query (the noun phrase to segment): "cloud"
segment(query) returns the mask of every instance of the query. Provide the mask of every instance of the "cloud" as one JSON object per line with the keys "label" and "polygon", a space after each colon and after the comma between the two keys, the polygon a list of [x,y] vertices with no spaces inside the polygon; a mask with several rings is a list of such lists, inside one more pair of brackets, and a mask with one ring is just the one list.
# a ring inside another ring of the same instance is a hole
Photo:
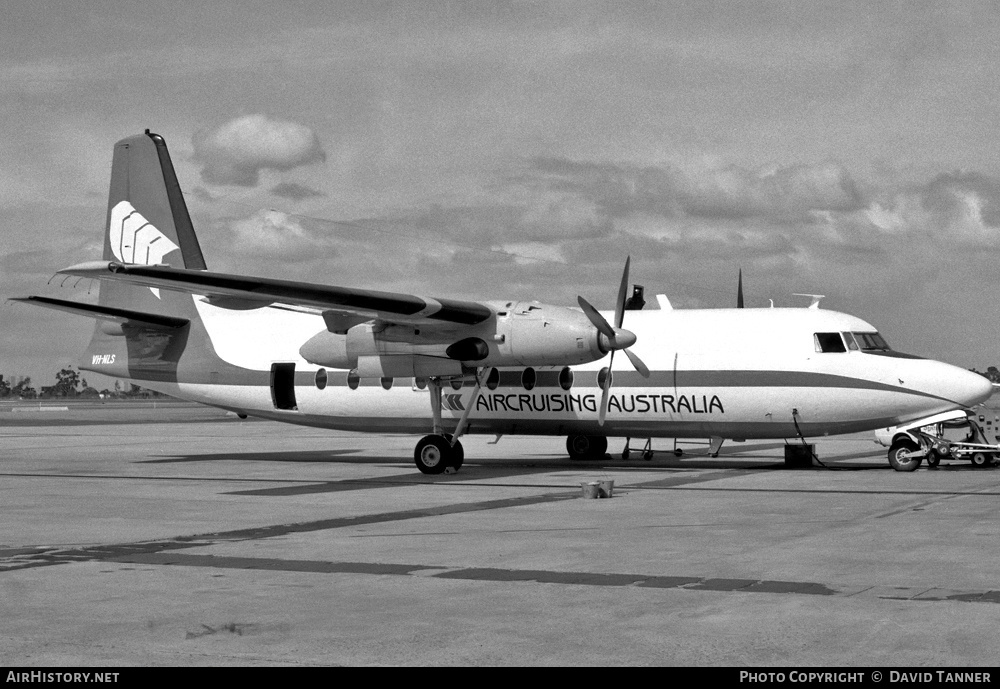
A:
{"label": "cloud", "polygon": [[276,210],[261,210],[248,218],[233,222],[231,228],[238,246],[245,251],[264,250],[271,252],[302,251],[312,242],[306,231],[294,217]]}
{"label": "cloud", "polygon": [[325,161],[326,156],[316,135],[311,129],[297,123],[269,119],[265,116],[257,114],[235,119],[211,130],[201,130],[193,136],[194,158],[204,164],[200,175],[206,183],[217,185],[233,185],[250,187],[258,185],[260,171],[267,169],[285,171],[304,165]]}
{"label": "cloud", "polygon": [[635,212],[668,217],[684,216],[725,219],[759,218],[781,223],[806,219],[813,211],[844,211],[860,209],[867,204],[860,186],[843,166],[833,161],[812,165],[796,165],[770,170],[751,170],[735,165],[703,169],[683,169],[674,166],[646,167],[575,161],[559,158],[536,158],[524,178],[536,184],[545,180],[549,188],[576,193],[602,207],[612,216],[623,217]]}
{"label": "cloud", "polygon": [[885,199],[872,205],[864,212],[870,223],[886,234],[926,242],[938,246],[945,244],[959,247],[976,248],[995,247],[1000,240],[1000,180],[980,173],[962,171],[939,174],[924,184],[908,186],[888,193]]}
{"label": "cloud", "polygon": [[305,186],[295,183],[282,182],[272,187],[271,193],[277,196],[298,201],[308,198],[325,196],[325,194]]}

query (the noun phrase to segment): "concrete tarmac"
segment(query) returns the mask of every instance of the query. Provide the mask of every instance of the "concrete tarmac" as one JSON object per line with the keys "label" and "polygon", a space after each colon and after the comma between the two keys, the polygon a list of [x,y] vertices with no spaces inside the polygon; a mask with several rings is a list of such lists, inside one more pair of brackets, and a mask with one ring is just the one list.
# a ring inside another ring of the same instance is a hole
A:
{"label": "concrete tarmac", "polygon": [[[870,434],[820,439],[817,452],[829,469],[785,470],[781,442],[726,443],[719,458],[707,458],[705,446],[686,445],[683,458],[673,456],[671,440],[654,441],[655,459],[619,459],[623,441],[612,439],[605,462],[569,462],[562,438],[464,437],[466,464],[457,475],[423,476],[412,463],[414,436],[367,436],[238,419],[219,410],[163,403],[158,407],[70,406],[68,410],[0,410],[0,664],[17,666],[376,665],[995,666],[1000,622],[1000,469],[945,462],[936,470],[896,473]],[[614,479],[612,499],[584,499],[581,482]]]}

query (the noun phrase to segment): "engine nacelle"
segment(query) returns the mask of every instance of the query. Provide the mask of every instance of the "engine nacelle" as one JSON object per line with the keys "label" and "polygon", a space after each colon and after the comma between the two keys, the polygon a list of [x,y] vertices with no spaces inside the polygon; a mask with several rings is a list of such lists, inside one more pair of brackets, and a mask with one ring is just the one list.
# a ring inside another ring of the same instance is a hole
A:
{"label": "engine nacelle", "polygon": [[514,365],[529,366],[560,366],[582,364],[602,358],[608,352],[601,345],[598,331],[581,311],[564,307],[554,306],[532,302],[520,302],[507,309],[498,311],[496,326],[496,348],[483,363],[496,366]]}
{"label": "engine nacelle", "polygon": [[351,327],[344,336],[325,329],[308,340],[298,351],[310,363],[337,369],[356,369],[361,377],[430,376],[462,375],[463,367],[503,366],[561,366],[581,364],[600,359],[609,352],[600,333],[580,310],[531,302],[505,303],[491,303],[495,315],[478,325],[449,327],[442,326],[420,327],[372,321]]}
{"label": "engine nacelle", "polygon": [[452,338],[444,342],[421,342],[418,329],[408,326],[370,322],[351,327],[344,336],[324,329],[309,339],[299,350],[300,355],[311,363],[331,368],[346,369],[356,369],[359,376],[365,378],[462,375],[462,364],[447,355],[447,348]]}

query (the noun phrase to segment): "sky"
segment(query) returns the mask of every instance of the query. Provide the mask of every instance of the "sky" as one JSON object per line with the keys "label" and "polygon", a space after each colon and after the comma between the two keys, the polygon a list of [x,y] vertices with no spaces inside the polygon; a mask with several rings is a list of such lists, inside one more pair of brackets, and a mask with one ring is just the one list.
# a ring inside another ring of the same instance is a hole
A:
{"label": "sky", "polygon": [[[742,269],[747,306],[807,306],[798,293],[826,294],[821,307],[853,314],[875,325],[895,349],[981,370],[1000,363],[994,335],[1000,316],[1000,74],[1000,6],[995,2],[646,2],[240,1],[0,2],[0,297],[40,295],[87,300],[88,283],[48,281],[60,267],[100,258],[113,144],[148,128],[166,139],[210,270],[462,299],[527,299],[572,306],[580,294],[600,308],[612,308],[626,255],[632,258],[631,279],[683,309],[735,306],[737,274]],[[7,302],[0,306],[0,372],[8,378],[30,375],[35,386],[54,384],[56,370],[77,362],[93,327],[88,319]]]}

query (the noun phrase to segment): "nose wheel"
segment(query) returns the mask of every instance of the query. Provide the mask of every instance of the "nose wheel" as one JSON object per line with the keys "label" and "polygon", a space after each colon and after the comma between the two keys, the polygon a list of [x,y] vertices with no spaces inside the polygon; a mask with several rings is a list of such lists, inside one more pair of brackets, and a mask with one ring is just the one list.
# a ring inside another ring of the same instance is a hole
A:
{"label": "nose wheel", "polygon": [[414,454],[415,464],[422,473],[432,475],[436,474],[457,472],[464,462],[464,450],[460,442],[456,440],[452,445],[452,435],[427,435],[417,443]]}

